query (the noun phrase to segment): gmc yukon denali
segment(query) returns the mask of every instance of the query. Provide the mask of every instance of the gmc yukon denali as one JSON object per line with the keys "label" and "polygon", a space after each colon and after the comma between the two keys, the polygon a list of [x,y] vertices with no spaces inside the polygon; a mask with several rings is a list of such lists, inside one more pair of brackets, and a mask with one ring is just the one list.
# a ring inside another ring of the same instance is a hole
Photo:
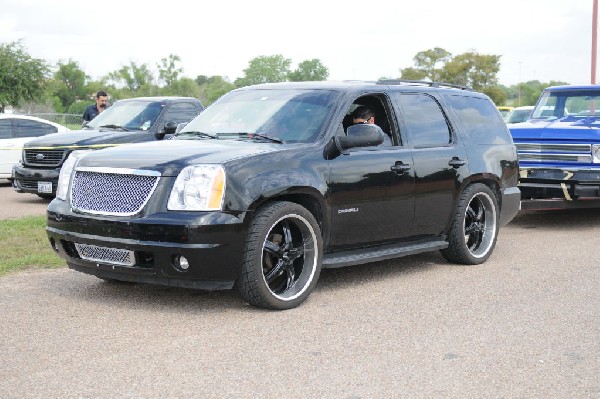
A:
{"label": "gmc yukon denali", "polygon": [[[236,288],[249,304],[268,309],[288,309],[300,305],[315,288],[322,268],[336,268],[439,250],[448,261],[473,265],[487,261],[495,246],[501,225],[508,223],[519,210],[518,167],[517,153],[508,130],[491,99],[468,88],[430,82],[387,80],[376,82],[313,82],[268,84],[245,87],[229,92],[190,122],[170,140],[72,153],[61,170],[56,196],[47,209],[47,233],[52,247],[70,268],[105,279],[212,290]],[[373,114],[358,124],[353,112],[361,106]]]}

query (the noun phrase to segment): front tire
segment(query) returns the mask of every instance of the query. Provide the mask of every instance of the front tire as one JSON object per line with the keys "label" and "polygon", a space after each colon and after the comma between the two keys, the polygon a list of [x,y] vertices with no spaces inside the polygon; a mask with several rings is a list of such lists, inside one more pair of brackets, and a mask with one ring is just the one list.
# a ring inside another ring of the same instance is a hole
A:
{"label": "front tire", "polygon": [[322,254],[322,239],[319,227],[313,215],[300,205],[289,202],[274,202],[258,210],[250,226],[246,242],[241,273],[236,285],[243,298],[249,303],[255,306],[268,309],[281,310],[294,308],[306,300],[316,285],[321,270]]}
{"label": "front tire", "polygon": [[489,258],[495,246],[499,227],[497,199],[491,189],[483,184],[477,183],[469,186],[461,193],[453,222],[448,235],[449,246],[440,252],[446,259],[455,263],[474,265],[483,263]]}

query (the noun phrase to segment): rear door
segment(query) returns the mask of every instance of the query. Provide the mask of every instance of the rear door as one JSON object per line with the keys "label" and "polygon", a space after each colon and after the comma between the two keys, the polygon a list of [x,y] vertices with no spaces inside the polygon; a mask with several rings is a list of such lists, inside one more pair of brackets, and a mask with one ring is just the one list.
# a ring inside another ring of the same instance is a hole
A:
{"label": "rear door", "polygon": [[466,152],[441,104],[441,100],[433,93],[413,93],[395,92],[394,99],[402,116],[404,133],[408,136],[414,162],[415,196],[413,235],[421,237],[439,236],[443,233],[453,217],[456,207],[456,201],[462,178],[467,175],[468,168]]}

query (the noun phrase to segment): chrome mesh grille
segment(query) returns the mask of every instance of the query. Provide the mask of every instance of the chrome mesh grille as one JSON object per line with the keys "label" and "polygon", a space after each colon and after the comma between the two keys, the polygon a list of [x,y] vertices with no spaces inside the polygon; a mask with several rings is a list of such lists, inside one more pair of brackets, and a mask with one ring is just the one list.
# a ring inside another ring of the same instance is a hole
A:
{"label": "chrome mesh grille", "polygon": [[98,172],[87,170],[77,170],[74,176],[71,188],[71,204],[74,209],[81,212],[101,214],[126,216],[138,213],[148,201],[158,182],[159,178],[158,173],[140,171],[129,173],[120,173]]}
{"label": "chrome mesh grille", "polygon": [[79,255],[82,259],[90,261],[107,263],[128,266],[133,266],[135,263],[135,256],[133,251],[121,249],[102,247],[93,245],[74,243],[77,251]]}
{"label": "chrome mesh grille", "polygon": [[554,161],[570,163],[592,163],[591,144],[573,144],[551,143],[516,143],[518,155],[520,161],[544,162],[550,162]]}
{"label": "chrome mesh grille", "polygon": [[24,162],[28,165],[58,166],[61,165],[65,157],[67,150],[65,149],[24,149]]}

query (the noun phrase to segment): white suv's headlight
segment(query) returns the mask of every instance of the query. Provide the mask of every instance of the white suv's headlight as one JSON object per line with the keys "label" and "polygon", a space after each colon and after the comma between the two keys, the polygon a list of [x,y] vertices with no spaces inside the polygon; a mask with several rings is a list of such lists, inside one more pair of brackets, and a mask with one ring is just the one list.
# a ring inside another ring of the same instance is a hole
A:
{"label": "white suv's headlight", "polygon": [[72,174],[74,169],[81,157],[92,150],[77,150],[70,153],[67,159],[64,163],[62,167],[60,172],[57,186],[56,197],[63,200],[66,200],[70,182]]}
{"label": "white suv's headlight", "polygon": [[594,144],[592,147],[592,151],[593,163],[600,163],[600,144]]}
{"label": "white suv's headlight", "polygon": [[224,168],[220,165],[196,165],[184,168],[179,174],[172,189],[167,206],[168,210],[206,211],[215,210],[220,210],[222,206],[225,189],[226,178]]}

